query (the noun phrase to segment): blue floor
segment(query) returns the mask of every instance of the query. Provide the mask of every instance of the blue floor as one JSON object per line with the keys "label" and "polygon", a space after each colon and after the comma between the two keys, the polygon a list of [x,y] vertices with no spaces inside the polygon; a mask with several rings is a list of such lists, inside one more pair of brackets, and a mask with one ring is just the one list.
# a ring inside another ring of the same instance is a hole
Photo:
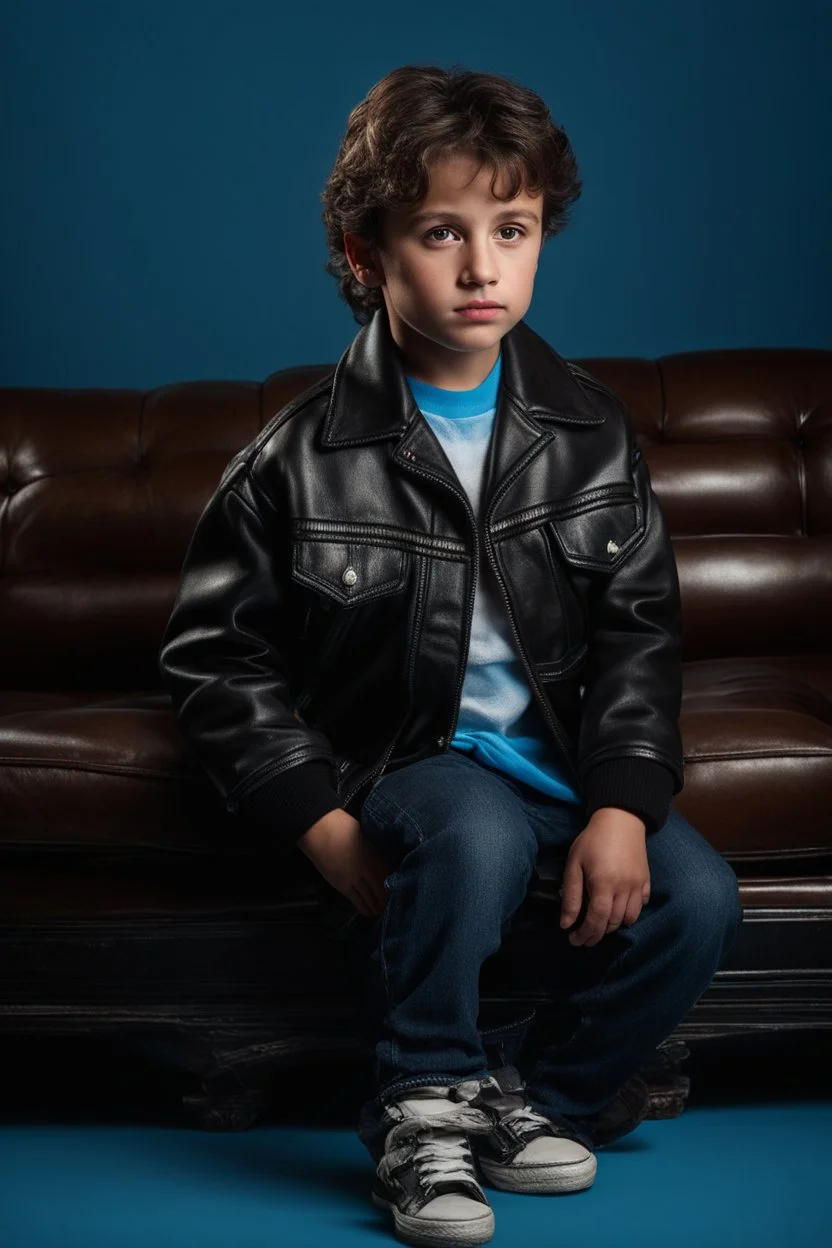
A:
{"label": "blue floor", "polygon": [[[3,1053],[4,1112],[0,1106],[0,1244],[5,1248],[310,1248],[380,1245],[394,1242],[391,1216],[370,1204],[372,1163],[349,1120],[358,1085],[348,1083],[347,1103],[335,1103],[337,1121],[311,1122],[311,1116],[327,1117],[320,1105],[288,1104],[284,1121],[267,1120],[241,1133],[203,1132],[166,1116],[166,1106],[130,1103],[103,1105],[100,1097],[117,1093],[92,1071],[78,1077],[74,1103],[52,1111],[21,1090],[21,1067]],[[684,1067],[695,1078],[687,1109],[678,1119],[645,1121],[635,1132],[599,1152],[596,1183],[584,1192],[558,1196],[522,1196],[486,1188],[497,1220],[492,1245],[638,1248],[818,1248],[832,1243],[832,1093],[824,1063],[785,1054],[781,1048],[745,1064],[738,1055],[702,1069]],[[786,1086],[771,1071],[776,1062],[790,1074]],[[284,1085],[298,1090],[297,1074]],[[67,1067],[52,1077],[63,1083]]]}

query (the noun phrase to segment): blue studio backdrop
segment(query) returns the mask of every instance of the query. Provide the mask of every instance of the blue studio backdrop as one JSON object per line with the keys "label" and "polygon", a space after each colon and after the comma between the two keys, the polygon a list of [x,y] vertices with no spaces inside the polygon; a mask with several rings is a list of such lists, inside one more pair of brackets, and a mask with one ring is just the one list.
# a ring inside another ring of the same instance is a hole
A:
{"label": "blue studio backdrop", "polygon": [[320,197],[350,110],[379,78],[399,64],[438,64],[503,74],[537,90],[572,140],[585,186],[568,228],[545,248],[527,321],[565,356],[645,355],[719,347],[832,345],[832,191],[828,51],[832,43],[832,7],[823,0],[534,0],[522,5],[466,0],[446,6],[349,5],[330,0],[296,6],[261,0],[6,0],[0,7],[0,80],[3,192],[0,198],[0,385],[142,387],[200,378],[261,379],[279,367],[335,361],[359,328],[327,272]]}

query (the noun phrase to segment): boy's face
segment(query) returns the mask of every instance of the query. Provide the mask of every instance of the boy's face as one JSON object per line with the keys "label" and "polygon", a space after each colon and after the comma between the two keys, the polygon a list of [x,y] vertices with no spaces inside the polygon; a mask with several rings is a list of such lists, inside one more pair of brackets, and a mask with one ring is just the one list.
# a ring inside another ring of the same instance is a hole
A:
{"label": "boy's face", "polygon": [[[355,277],[366,285],[380,287],[386,304],[392,335],[402,354],[406,371],[417,379],[444,388],[460,390],[476,387],[496,364],[502,337],[524,316],[530,305],[542,238],[542,191],[532,197],[524,191],[508,202],[497,200],[490,192],[491,169],[486,164],[477,172],[474,158],[457,156],[432,163],[428,194],[417,207],[385,214],[383,244],[367,244],[360,236],[344,233],[345,252]],[[502,305],[492,320],[473,321],[457,310],[471,300],[489,300]]]}

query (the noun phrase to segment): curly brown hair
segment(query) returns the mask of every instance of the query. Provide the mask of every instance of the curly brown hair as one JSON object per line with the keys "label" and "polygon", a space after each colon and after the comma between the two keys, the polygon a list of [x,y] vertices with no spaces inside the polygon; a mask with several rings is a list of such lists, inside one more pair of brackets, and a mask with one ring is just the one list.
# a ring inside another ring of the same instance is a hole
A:
{"label": "curly brown hair", "polygon": [[491,193],[501,172],[511,180],[505,200],[513,198],[525,187],[530,195],[543,191],[543,244],[567,226],[569,209],[583,190],[573,150],[563,129],[555,124],[544,101],[530,89],[501,76],[467,71],[456,65],[447,70],[434,66],[409,65],[394,69],[372,87],[365,98],[351,110],[336,160],[321,196],[329,255],[324,269],[338,280],[340,297],[349,305],[358,324],[366,325],[383,302],[382,290],[365,286],[355,278],[345,254],[343,232],[357,233],[370,242],[381,242],[385,211],[417,205],[428,193],[430,161],[435,157],[469,153],[492,168]]}

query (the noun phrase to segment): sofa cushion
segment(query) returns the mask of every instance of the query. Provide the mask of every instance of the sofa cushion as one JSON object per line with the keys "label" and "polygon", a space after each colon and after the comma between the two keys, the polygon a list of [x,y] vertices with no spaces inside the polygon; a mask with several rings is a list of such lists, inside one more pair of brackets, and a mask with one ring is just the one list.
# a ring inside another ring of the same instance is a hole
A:
{"label": "sofa cushion", "polygon": [[220,797],[204,775],[187,762],[169,698],[165,692],[59,692],[0,690],[0,844],[162,849],[208,849],[216,845],[234,845],[239,838],[239,822],[226,811]]}
{"label": "sofa cushion", "polygon": [[832,796],[832,653],[710,660],[685,664],[683,701],[680,722],[685,754],[685,787],[673,802],[731,863],[738,875],[791,868],[816,869],[832,857],[832,821],[828,818]]}
{"label": "sofa cushion", "polygon": [[[209,780],[186,755],[166,692],[0,691],[0,846],[122,851],[214,851],[257,845],[255,831],[229,812]],[[673,803],[737,869],[776,872],[832,853],[832,654],[708,660],[686,664],[680,725],[685,749],[685,787]],[[281,874],[286,886],[303,855],[296,853],[282,863]]]}

